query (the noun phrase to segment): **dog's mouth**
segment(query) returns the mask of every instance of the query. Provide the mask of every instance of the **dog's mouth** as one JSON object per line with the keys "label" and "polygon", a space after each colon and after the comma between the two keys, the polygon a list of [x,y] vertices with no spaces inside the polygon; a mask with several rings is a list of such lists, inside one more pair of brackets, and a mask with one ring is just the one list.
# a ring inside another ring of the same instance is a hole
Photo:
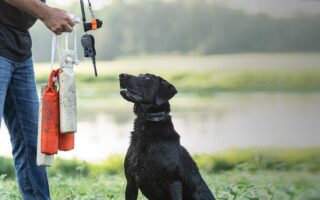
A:
{"label": "dog's mouth", "polygon": [[128,89],[126,88],[122,88],[121,87],[120,92],[128,92]]}
{"label": "dog's mouth", "polygon": [[121,85],[120,93],[122,97],[128,101],[135,103],[143,102],[142,101],[143,99],[141,94],[140,94],[136,91],[132,89],[124,87],[125,86]]}
{"label": "dog's mouth", "polygon": [[121,95],[127,93],[129,93],[130,92],[126,86],[121,82],[120,83],[120,91]]}
{"label": "dog's mouth", "polygon": [[143,95],[136,86],[132,83],[131,79],[134,78],[132,75],[125,74],[121,74],[119,75],[120,87],[120,93],[122,97],[128,101],[135,103],[141,103],[143,100]]}

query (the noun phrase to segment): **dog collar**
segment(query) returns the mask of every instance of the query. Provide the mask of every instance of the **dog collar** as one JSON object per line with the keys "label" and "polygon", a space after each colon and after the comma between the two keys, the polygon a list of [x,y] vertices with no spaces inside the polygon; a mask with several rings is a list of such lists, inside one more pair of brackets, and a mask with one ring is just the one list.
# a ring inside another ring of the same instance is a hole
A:
{"label": "dog collar", "polygon": [[146,113],[146,119],[147,121],[158,122],[165,120],[169,117],[168,113],[166,112],[158,112],[156,113]]}

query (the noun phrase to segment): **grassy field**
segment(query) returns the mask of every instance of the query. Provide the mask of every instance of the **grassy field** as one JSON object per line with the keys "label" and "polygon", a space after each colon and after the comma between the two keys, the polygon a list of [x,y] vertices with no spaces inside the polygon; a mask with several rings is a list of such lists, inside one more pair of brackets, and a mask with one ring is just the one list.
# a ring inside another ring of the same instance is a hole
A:
{"label": "grassy field", "polygon": [[[320,148],[314,148],[301,149],[293,148],[288,149],[261,148],[251,148],[247,149],[232,149],[215,154],[199,155],[194,156],[197,163],[205,180],[218,199],[224,200],[235,199],[242,200],[246,199],[255,200],[278,200],[313,200],[320,199]],[[123,156],[115,155],[106,160],[96,163],[88,163],[78,160],[56,160],[54,166],[48,170],[52,200],[89,200],[124,199],[124,194],[126,182],[123,172]],[[16,183],[15,184],[11,160],[7,158],[0,158],[0,164],[5,168],[1,168],[0,185],[0,199],[6,200],[9,199],[20,199]],[[145,199],[140,193],[139,199]],[[10,174],[4,175],[6,171]]]}
{"label": "grassy field", "polygon": [[[319,174],[308,172],[286,171],[259,171],[253,172],[233,170],[218,174],[210,174],[202,173],[203,176],[210,188],[219,200],[230,200],[234,199],[241,200],[317,200],[320,199],[320,178]],[[50,177],[51,196],[53,200],[102,200],[115,199],[123,200],[126,182],[123,176],[119,175],[115,175],[91,177],[68,177],[60,175],[55,177]],[[20,198],[16,184],[13,180],[8,180],[4,181],[0,180],[0,200],[15,200]],[[140,193],[138,199],[146,199]]]}

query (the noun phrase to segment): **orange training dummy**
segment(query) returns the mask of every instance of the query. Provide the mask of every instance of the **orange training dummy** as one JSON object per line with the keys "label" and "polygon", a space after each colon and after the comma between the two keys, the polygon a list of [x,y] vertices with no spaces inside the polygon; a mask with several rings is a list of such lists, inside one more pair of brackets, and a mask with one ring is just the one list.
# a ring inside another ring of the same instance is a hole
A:
{"label": "orange training dummy", "polygon": [[55,86],[55,80],[58,76],[59,70],[52,70],[49,79],[48,83],[48,87],[45,91],[43,95],[42,102],[42,112],[41,135],[41,151],[43,154],[52,155],[58,153],[58,141],[60,132],[59,101],[59,94]]}

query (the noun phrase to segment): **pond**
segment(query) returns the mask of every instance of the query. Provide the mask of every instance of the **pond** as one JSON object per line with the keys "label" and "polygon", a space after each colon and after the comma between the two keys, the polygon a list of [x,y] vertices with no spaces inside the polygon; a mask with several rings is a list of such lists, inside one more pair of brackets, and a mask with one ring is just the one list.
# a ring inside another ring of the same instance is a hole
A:
{"label": "pond", "polygon": [[[181,142],[192,154],[201,153],[210,153],[234,147],[299,147],[320,146],[320,93],[275,93],[271,94],[263,93],[246,94],[240,93],[224,93],[210,97],[203,102],[201,102],[201,106],[194,106],[192,101],[180,105],[186,98],[172,102],[172,116],[176,131],[181,135]],[[80,110],[78,116],[78,131],[76,134],[76,149],[70,152],[63,152],[59,153],[59,157],[66,158],[76,158],[91,161],[98,161],[106,158],[111,154],[124,154],[128,147],[130,140],[130,133],[133,128],[134,115],[132,112],[132,104],[126,102],[120,110],[116,110],[102,107],[93,111],[87,111],[80,106],[84,104],[81,99],[79,100]],[[9,137],[4,125],[0,132],[0,140],[1,144],[0,155],[5,156],[11,156],[11,147]]]}

